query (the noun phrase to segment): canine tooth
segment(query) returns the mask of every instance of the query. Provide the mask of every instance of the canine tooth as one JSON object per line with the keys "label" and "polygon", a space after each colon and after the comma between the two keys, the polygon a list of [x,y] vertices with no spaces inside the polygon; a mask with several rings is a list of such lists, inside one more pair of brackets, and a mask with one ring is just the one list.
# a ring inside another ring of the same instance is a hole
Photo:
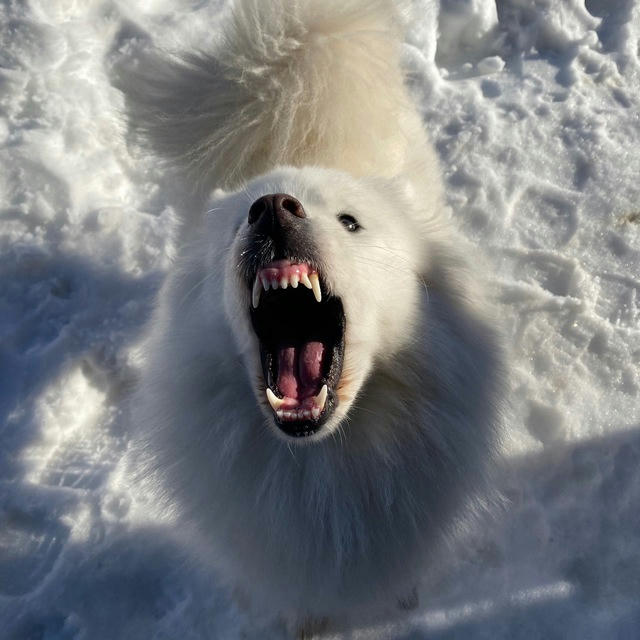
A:
{"label": "canine tooth", "polygon": [[269,403],[274,411],[278,412],[280,408],[284,403],[284,400],[277,397],[268,386],[266,389],[266,395]]}
{"label": "canine tooth", "polygon": [[319,416],[322,410],[317,407],[313,407],[311,410],[311,414],[314,419],[317,419]]}
{"label": "canine tooth", "polygon": [[303,272],[300,276],[300,281],[303,285],[309,289],[312,289],[312,285],[307,274]]}
{"label": "canine tooth", "polygon": [[252,294],[252,304],[253,308],[257,308],[259,304],[262,288],[262,284],[259,277],[256,277],[253,287]]}
{"label": "canine tooth", "polygon": [[288,280],[286,276],[283,276],[281,279],[279,284],[282,289],[286,289],[288,285]]}
{"label": "canine tooth", "polygon": [[327,398],[328,392],[328,388],[326,384],[324,384],[319,393],[315,396],[313,400],[314,408],[318,408],[321,411],[324,407]]}
{"label": "canine tooth", "polygon": [[290,283],[293,288],[297,288],[298,285],[300,280],[298,275],[297,274],[293,274],[290,278]]}
{"label": "canine tooth", "polygon": [[322,296],[319,282],[318,273],[313,273],[308,277],[311,282],[313,292],[317,302],[321,302]]}

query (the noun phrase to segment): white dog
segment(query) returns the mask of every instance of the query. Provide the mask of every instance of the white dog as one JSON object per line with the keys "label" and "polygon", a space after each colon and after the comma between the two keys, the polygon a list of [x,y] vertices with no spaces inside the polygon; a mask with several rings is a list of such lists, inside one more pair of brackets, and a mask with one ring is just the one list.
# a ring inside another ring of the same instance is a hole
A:
{"label": "white dog", "polygon": [[139,430],[137,472],[153,482],[161,499],[198,531],[201,552],[256,609],[279,615],[304,635],[312,620],[337,620],[403,603],[435,561],[443,543],[485,500],[486,477],[495,457],[501,400],[502,358],[495,325],[486,309],[478,278],[465,263],[466,250],[444,215],[437,162],[403,82],[400,65],[401,21],[389,0],[235,0],[213,53],[170,59],[148,57],[122,85],[127,92],[133,124],[196,185],[217,189],[206,214],[185,221],[187,239],[163,288],[151,324],[142,383],[135,399],[135,420]]}

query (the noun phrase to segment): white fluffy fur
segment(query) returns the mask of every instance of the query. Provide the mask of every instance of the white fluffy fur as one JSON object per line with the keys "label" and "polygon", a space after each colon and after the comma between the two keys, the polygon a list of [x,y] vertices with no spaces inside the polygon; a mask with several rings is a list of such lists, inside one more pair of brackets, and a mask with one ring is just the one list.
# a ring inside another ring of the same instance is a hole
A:
{"label": "white fluffy fur", "polygon": [[[151,325],[142,382],[133,407],[139,435],[134,456],[137,474],[152,482],[160,499],[199,532],[200,552],[259,610],[280,615],[296,626],[309,618],[343,619],[347,613],[395,606],[436,561],[444,539],[482,503],[487,474],[495,454],[501,392],[501,351],[477,281],[463,258],[464,247],[444,217],[437,163],[405,88],[399,63],[400,19],[386,0],[237,0],[227,18],[222,39],[213,52],[179,59],[148,55],[132,74],[122,76],[133,122],[159,152],[186,169],[188,178],[207,188],[219,187],[208,208],[214,212],[192,219],[193,238],[180,253],[162,291]],[[346,317],[346,351],[338,410],[323,430],[308,440],[287,442],[274,425],[265,399],[256,340],[248,318],[249,292],[237,269],[246,239],[248,207],[259,195],[286,192],[303,202],[328,286],[343,301]],[[354,213],[365,230],[349,235],[335,217],[344,210]]]}

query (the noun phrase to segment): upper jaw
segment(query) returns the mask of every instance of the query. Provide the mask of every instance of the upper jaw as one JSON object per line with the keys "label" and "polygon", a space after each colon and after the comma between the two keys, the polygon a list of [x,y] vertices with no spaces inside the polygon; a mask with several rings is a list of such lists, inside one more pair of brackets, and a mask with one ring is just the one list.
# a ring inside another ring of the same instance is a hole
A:
{"label": "upper jaw", "polygon": [[317,303],[322,301],[322,292],[319,275],[317,269],[306,262],[293,262],[287,259],[281,259],[272,261],[257,271],[252,287],[252,305],[254,309],[258,307],[262,291],[281,289],[286,289],[290,286],[295,289],[301,284],[312,291]]}
{"label": "upper jaw", "polygon": [[340,381],[344,351],[345,321],[341,300],[330,293],[325,280],[315,266],[310,262],[279,258],[257,269],[250,284],[250,301],[249,314],[258,340],[264,385],[263,407],[281,433],[292,438],[308,438],[317,434],[333,415],[338,403],[337,391]]}

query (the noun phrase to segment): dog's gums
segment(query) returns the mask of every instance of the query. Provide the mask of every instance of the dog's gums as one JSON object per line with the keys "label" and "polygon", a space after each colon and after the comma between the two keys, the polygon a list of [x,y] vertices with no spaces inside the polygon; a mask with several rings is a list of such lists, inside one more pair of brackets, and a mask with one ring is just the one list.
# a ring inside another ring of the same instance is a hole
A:
{"label": "dog's gums", "polygon": [[279,288],[286,289],[290,286],[295,289],[300,283],[312,291],[317,302],[321,302],[322,296],[318,273],[306,263],[292,263],[287,260],[278,260],[272,262],[264,268],[260,269],[255,279],[252,291],[252,307],[258,307],[262,290],[266,291],[270,288],[274,290]]}
{"label": "dog's gums", "polygon": [[279,259],[270,262],[257,271],[251,290],[251,306],[249,310],[253,327],[259,342],[266,399],[273,412],[274,423],[287,435],[296,438],[310,436],[318,431],[335,410],[338,400],[336,389],[339,384],[343,361],[345,320],[341,300],[330,294],[317,270],[306,262]]}

